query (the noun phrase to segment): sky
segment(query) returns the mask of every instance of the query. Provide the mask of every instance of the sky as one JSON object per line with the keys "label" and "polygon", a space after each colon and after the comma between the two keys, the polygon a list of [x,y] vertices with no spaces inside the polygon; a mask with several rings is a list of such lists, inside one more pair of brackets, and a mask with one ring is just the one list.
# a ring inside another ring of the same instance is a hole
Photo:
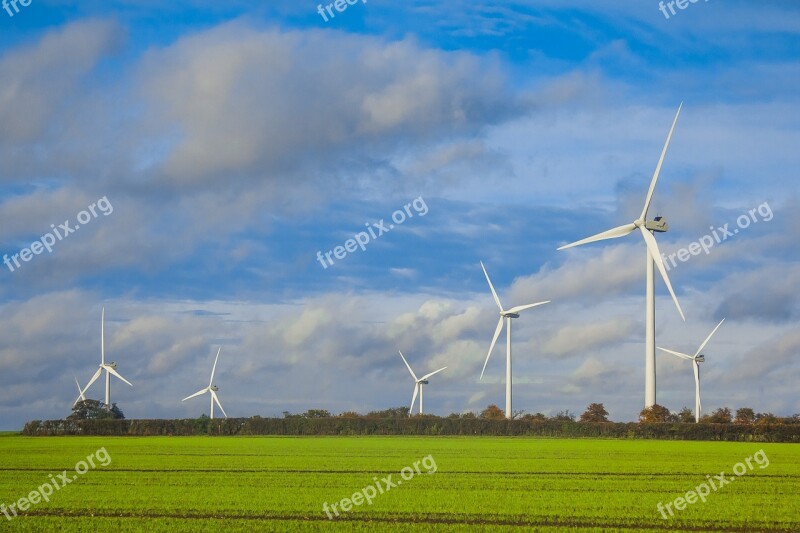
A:
{"label": "sky", "polygon": [[[447,365],[425,388],[425,411],[444,416],[505,404],[504,335],[479,379],[499,314],[479,263],[484,264],[506,308],[549,299],[551,303],[524,311],[513,327],[514,410],[552,415],[566,409],[579,415],[590,402],[603,402],[614,421],[636,420],[644,402],[645,247],[638,235],[557,251],[560,246],[637,218],[673,118],[683,103],[648,214],[665,216],[670,231],[656,235],[662,253],[675,255],[668,274],[687,319],[682,321],[660,277],[656,279],[656,344],[691,354],[722,318],[727,319],[706,348],[701,373],[702,410],[747,407],[784,416],[800,412],[796,385],[800,377],[800,225],[797,175],[800,159],[800,4],[794,1],[708,1],[670,7],[655,1],[544,0],[494,3],[460,0],[358,1],[340,11],[311,1],[37,1],[0,11],[0,325],[0,429],[20,429],[27,420],[63,418],[100,363],[101,311],[105,308],[105,352],[133,387],[112,379],[111,396],[128,418],[186,418],[208,413],[208,397],[180,401],[207,384],[215,354],[222,349],[214,380],[229,417],[272,416],[315,409],[362,412],[409,405],[414,384],[398,353],[401,349],[418,376]],[[657,402],[675,411],[694,404],[694,379],[689,361],[657,354]],[[100,380],[85,394],[103,400]]]}

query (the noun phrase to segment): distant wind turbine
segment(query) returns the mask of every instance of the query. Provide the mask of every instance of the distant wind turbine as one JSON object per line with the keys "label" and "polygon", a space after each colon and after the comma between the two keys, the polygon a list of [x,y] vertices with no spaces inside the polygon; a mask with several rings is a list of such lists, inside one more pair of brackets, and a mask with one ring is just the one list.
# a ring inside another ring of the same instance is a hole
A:
{"label": "distant wind turbine", "polygon": [[214,420],[214,403],[216,403],[227,419],[227,415],[218,399],[216,392],[220,389],[213,384],[214,375],[221,349],[221,347],[219,347],[212,370],[211,376],[208,387],[204,388],[182,400],[183,401],[199,396],[207,392],[210,393],[210,418]]}
{"label": "distant wind turbine", "polygon": [[411,367],[401,352],[399,353],[415,382],[415,385],[411,405],[409,411],[409,416],[412,416],[412,414],[417,395],[419,392],[419,414],[423,415],[423,385],[428,384],[428,378],[446,369],[448,367],[444,367],[425,375],[421,378],[417,378]]}
{"label": "distant wind turbine", "polygon": [[684,359],[692,360],[696,385],[696,401],[695,414],[696,422],[700,422],[701,412],[700,386],[699,363],[705,362],[705,357],[701,352],[706,345],[717,330],[721,326],[725,319],[723,318],[720,322],[702,343],[693,356],[660,347],[658,349]]}
{"label": "distant wind turbine", "polygon": [[670,228],[663,217],[658,216],[653,220],[647,220],[647,214],[666,153],[682,107],[682,102],[675,116],[651,181],[640,216],[633,222],[560,247],[558,250],[593,242],[626,236],[638,229],[642,236],[646,245],[646,312],[645,407],[651,407],[656,404],[655,330],[654,270],[653,263],[657,267],[665,283],[681,317],[685,322],[685,318],[666,272],[653,232],[665,232]]}
{"label": "distant wind turbine", "polygon": [[110,398],[110,377],[112,374],[119,379],[131,386],[134,386],[116,371],[117,366],[114,361],[108,364],[105,363],[104,350],[104,308],[103,306],[101,318],[101,362],[98,369],[86,386],[82,391],[82,394],[89,389],[92,384],[99,378],[105,369],[105,398],[106,410],[110,411],[111,407]]}
{"label": "distant wind turbine", "polygon": [[505,410],[506,418],[511,419],[512,415],[512,372],[511,323],[512,319],[519,317],[519,313],[526,309],[549,303],[551,301],[545,301],[524,305],[514,307],[508,310],[504,309],[482,262],[480,263],[492,293],[494,299],[500,311],[500,316],[481,374],[482,379],[491,354],[501,332],[505,321],[507,329],[507,337],[506,342],[507,346],[506,375],[506,408]]}

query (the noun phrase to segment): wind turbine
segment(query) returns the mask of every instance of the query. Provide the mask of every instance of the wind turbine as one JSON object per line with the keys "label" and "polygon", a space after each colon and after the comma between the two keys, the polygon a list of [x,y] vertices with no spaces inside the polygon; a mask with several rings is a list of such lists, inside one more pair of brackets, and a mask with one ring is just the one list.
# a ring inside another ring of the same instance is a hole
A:
{"label": "wind turbine", "polygon": [[701,414],[700,387],[699,364],[700,363],[705,361],[704,355],[700,353],[720,326],[721,326],[725,319],[723,318],[720,322],[702,343],[693,356],[660,347],[658,349],[684,359],[690,360],[693,364],[696,387],[696,401],[695,414],[696,422],[699,422]]}
{"label": "wind turbine", "polygon": [[650,184],[643,208],[639,217],[631,223],[614,228],[587,238],[559,247],[558,250],[602,240],[623,237],[639,229],[646,245],[646,320],[645,401],[645,407],[650,407],[656,404],[655,330],[654,270],[653,263],[657,267],[667,287],[681,317],[685,321],[684,315],[673,290],[661,257],[653,232],[664,233],[670,228],[663,217],[658,216],[653,220],[647,220],[647,214],[668,147],[682,107],[681,103],[675,116]]}
{"label": "wind turbine", "polygon": [[448,367],[443,367],[420,378],[417,377],[401,352],[399,352],[401,357],[403,360],[415,382],[415,386],[409,411],[409,417],[411,416],[418,392],[420,397],[419,408],[419,414],[423,415],[423,385],[428,384],[428,378],[438,373],[447,368]]}
{"label": "wind turbine", "polygon": [[182,400],[183,401],[199,396],[209,391],[211,397],[210,400],[210,418],[214,420],[214,403],[216,403],[227,419],[227,415],[219,401],[216,393],[219,389],[217,386],[213,385],[213,381],[216,367],[220,353],[222,347],[219,347],[212,370],[211,376],[208,387],[204,388]]}
{"label": "wind turbine", "polygon": [[79,392],[79,396],[75,401],[73,404],[73,407],[79,403],[79,402],[84,401],[86,400],[83,389],[81,388],[79,383],[77,379],[78,378],[74,376],[75,381]]}
{"label": "wind turbine", "polygon": [[480,263],[492,293],[494,299],[500,311],[500,316],[487,356],[481,375],[481,380],[483,376],[494,347],[503,327],[504,319],[507,327],[507,337],[506,342],[507,346],[506,369],[506,408],[505,410],[506,418],[511,419],[512,415],[512,392],[511,323],[512,319],[519,317],[519,313],[526,309],[545,304],[551,301],[546,301],[530,304],[517,306],[505,311],[482,262]]}
{"label": "wind turbine", "polygon": [[116,370],[117,366],[115,362],[112,362],[108,364],[105,363],[104,350],[104,308],[103,306],[101,318],[101,362],[98,369],[82,392],[84,392],[89,389],[92,384],[98,379],[104,370],[106,371],[105,380],[105,398],[106,410],[110,411],[111,407],[110,400],[110,376],[113,375],[129,385],[132,386],[132,384],[119,374]]}

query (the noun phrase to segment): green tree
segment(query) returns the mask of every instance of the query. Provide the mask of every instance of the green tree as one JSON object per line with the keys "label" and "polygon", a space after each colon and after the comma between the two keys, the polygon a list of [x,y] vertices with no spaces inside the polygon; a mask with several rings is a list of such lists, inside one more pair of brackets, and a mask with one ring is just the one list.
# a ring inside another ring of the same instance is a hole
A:
{"label": "green tree", "polygon": [[121,410],[117,407],[116,403],[113,403],[109,411],[105,403],[95,400],[88,399],[80,401],[73,406],[72,412],[67,418],[67,420],[113,419],[125,419],[124,415]]}
{"label": "green tree", "polygon": [[580,417],[580,422],[609,422],[608,417],[608,413],[602,403],[591,403]]}
{"label": "green tree", "polygon": [[683,407],[677,414],[679,422],[684,423],[691,423],[695,422],[695,416],[693,411],[688,407]]}
{"label": "green tree", "polygon": [[701,421],[709,423],[726,424],[732,423],[732,414],[730,409],[726,407],[722,407],[724,408],[719,408],[709,415],[702,418]]}
{"label": "green tree", "polygon": [[311,419],[316,418],[331,418],[332,414],[328,411],[323,409],[308,409],[302,416],[303,418],[307,418]]}
{"label": "green tree", "polygon": [[640,413],[639,418],[639,423],[657,423],[676,422],[678,421],[678,417],[670,412],[666,407],[656,404],[652,405],[654,406],[644,408]]}
{"label": "green tree", "polygon": [[550,419],[556,421],[574,421],[576,417],[575,418],[575,414],[571,413],[568,409],[560,411]]}
{"label": "green tree", "polygon": [[735,419],[735,424],[752,424],[755,420],[755,414],[753,409],[744,407],[737,409]]}

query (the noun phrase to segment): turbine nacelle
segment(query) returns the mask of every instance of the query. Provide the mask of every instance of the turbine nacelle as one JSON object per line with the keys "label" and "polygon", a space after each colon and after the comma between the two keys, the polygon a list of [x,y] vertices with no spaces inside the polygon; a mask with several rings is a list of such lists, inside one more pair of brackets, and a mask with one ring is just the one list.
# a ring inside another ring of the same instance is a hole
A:
{"label": "turbine nacelle", "polygon": [[653,219],[644,223],[646,229],[655,232],[663,233],[669,230],[669,226],[665,218],[666,217],[658,216]]}
{"label": "turbine nacelle", "polygon": [[507,312],[501,312],[501,316],[509,318],[519,318],[519,313]]}
{"label": "turbine nacelle", "polygon": [[211,391],[217,392],[219,391],[219,387],[215,385],[213,385],[209,387],[210,392]]}
{"label": "turbine nacelle", "polygon": [[705,356],[701,354],[699,355],[697,355],[694,359],[694,361],[698,363],[702,363],[705,362]]}

